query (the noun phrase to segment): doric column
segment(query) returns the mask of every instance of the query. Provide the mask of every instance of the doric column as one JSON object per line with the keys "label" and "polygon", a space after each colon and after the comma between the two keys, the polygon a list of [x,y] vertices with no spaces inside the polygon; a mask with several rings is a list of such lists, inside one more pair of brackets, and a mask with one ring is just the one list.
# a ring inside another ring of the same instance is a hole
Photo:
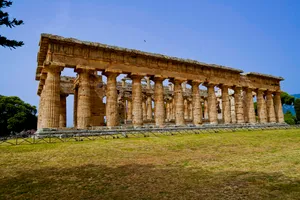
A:
{"label": "doric column", "polygon": [[61,94],[60,97],[60,114],[59,123],[59,127],[62,128],[66,127],[67,118],[66,120],[67,113],[66,104],[66,99],[68,95],[64,94]]}
{"label": "doric column", "polygon": [[147,98],[147,120],[152,120],[152,100],[151,95],[148,95]]}
{"label": "doric column", "polygon": [[91,103],[91,95],[90,76],[92,72],[92,71],[84,69],[78,69],[79,78],[78,89],[78,97],[77,116],[77,128],[80,129],[85,129],[91,126],[91,108],[92,110]]}
{"label": "doric column", "polygon": [[146,99],[143,98],[142,103],[142,108],[143,112],[142,110],[143,114],[143,120],[144,122],[147,118],[147,110],[146,103]]}
{"label": "doric column", "polygon": [[188,101],[189,109],[189,120],[193,120],[193,107],[192,102]]}
{"label": "doric column", "polygon": [[208,119],[209,118],[208,113],[208,102],[207,98],[208,97],[204,98],[204,119]]}
{"label": "doric column", "polygon": [[116,78],[118,75],[118,73],[110,72],[105,72],[104,74],[107,78],[106,100],[106,117],[107,127],[112,127],[117,126],[119,125],[118,112],[118,106],[117,97],[118,99],[117,90],[117,83]]}
{"label": "doric column", "polygon": [[278,91],[274,94],[274,103],[276,118],[277,123],[284,123],[284,116],[282,106],[280,94],[282,93],[279,91]]}
{"label": "doric column", "polygon": [[184,81],[176,79],[174,81],[173,79],[174,89],[174,94],[175,112],[175,124],[179,126],[185,125],[184,116],[184,104],[182,88],[181,83]]}
{"label": "doric column", "polygon": [[236,119],[236,114],[235,110],[236,112],[235,105],[235,100],[233,95],[230,95],[229,97],[230,103],[231,117],[231,123],[233,124],[237,122]]}
{"label": "doric column", "polygon": [[210,124],[218,124],[217,115],[217,108],[216,110],[217,101],[214,88],[215,85],[213,84],[209,84],[207,85],[208,97],[208,115]]}
{"label": "doric column", "polygon": [[154,77],[153,79],[155,83],[154,88],[154,93],[155,113],[155,122],[156,126],[163,126],[164,124],[165,114],[164,97],[164,93],[163,82],[164,78],[158,77]]}
{"label": "doric column", "polygon": [[131,121],[132,119],[132,101],[133,100],[129,99],[127,101],[127,120]]}
{"label": "doric column", "polygon": [[192,82],[192,101],[193,113],[192,111],[193,117],[193,124],[197,126],[201,125],[202,123],[202,110],[201,99],[199,89],[200,82]]}
{"label": "doric column", "polygon": [[73,112],[73,124],[74,128],[77,128],[77,116],[78,100],[78,89],[76,85],[74,88],[74,97]]}
{"label": "doric column", "polygon": [[142,76],[138,75],[131,75],[132,83],[132,120],[133,126],[137,127],[143,125],[142,104],[142,91],[141,82]]}
{"label": "doric column", "polygon": [[264,97],[264,90],[258,89],[257,90],[257,105],[258,119],[260,123],[265,123],[267,122],[266,103]]}
{"label": "doric column", "polygon": [[267,116],[268,122],[272,123],[276,123],[276,119],[274,106],[273,97],[272,91],[267,91],[266,96],[267,112]]}
{"label": "doric column", "polygon": [[104,107],[102,98],[102,94],[97,89],[100,82],[102,82],[102,77],[95,74],[94,74],[91,76],[92,78],[90,87],[91,91],[91,123],[90,121],[91,126],[100,126],[104,124],[104,118],[102,113],[104,113],[103,107]]}
{"label": "doric column", "polygon": [[[38,122],[37,129],[43,128],[42,127],[42,123],[44,104],[44,96],[45,92],[42,91],[45,89],[42,89],[40,95],[40,99],[38,111]],[[42,86],[43,88],[45,87],[43,86]]]}
{"label": "doric column", "polygon": [[62,67],[61,66],[53,65],[48,65],[50,66],[45,66],[45,70],[47,71],[47,76],[45,81],[44,92],[45,92],[44,97],[43,115],[42,118],[42,127],[40,128],[58,128],[59,126],[60,104],[60,73],[62,69]]}
{"label": "doric column", "polygon": [[188,109],[188,102],[186,98],[184,98],[184,119],[187,120],[189,116]]}
{"label": "doric column", "polygon": [[235,87],[234,90],[235,105],[236,117],[237,123],[242,123],[246,122],[244,120],[244,112],[243,103],[242,88],[240,87]]}
{"label": "doric column", "polygon": [[231,107],[230,103],[228,91],[229,87],[227,85],[223,85],[221,86],[222,94],[222,113],[223,123],[225,124],[229,124],[231,121],[231,114],[230,105]]}
{"label": "doric column", "polygon": [[248,123],[256,123],[256,119],[254,105],[252,93],[253,90],[250,88],[246,88],[246,95],[247,109],[247,113],[244,114],[247,114],[248,118]]}
{"label": "doric column", "polygon": [[124,123],[125,119],[125,105],[124,98],[121,96],[119,96],[117,101],[118,103],[118,117],[119,123]]}
{"label": "doric column", "polygon": [[[172,114],[172,120],[176,121],[175,120],[176,111],[175,108],[176,110],[175,103],[175,95],[173,95],[172,104],[172,111],[171,116]],[[174,88],[174,84],[172,84],[173,90]]]}

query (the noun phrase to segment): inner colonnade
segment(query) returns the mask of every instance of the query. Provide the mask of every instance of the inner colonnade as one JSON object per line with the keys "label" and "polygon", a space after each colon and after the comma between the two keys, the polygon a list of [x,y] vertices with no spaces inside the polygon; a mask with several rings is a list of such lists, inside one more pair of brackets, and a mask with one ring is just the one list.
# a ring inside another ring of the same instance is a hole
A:
{"label": "inner colonnade", "polygon": [[[66,99],[68,95],[74,95],[73,124],[76,129],[85,129],[100,126],[114,127],[124,125],[139,127],[149,124],[161,127],[172,125],[182,126],[191,125],[200,126],[205,123],[211,124],[278,123],[284,123],[280,94],[280,82],[284,78],[256,73],[244,73],[240,70],[218,65],[203,63],[196,61],[171,57],[96,43],[80,41],[75,39],[46,34],[41,34],[40,49],[38,53],[38,64],[36,72],[36,80],[39,81],[38,94],[40,98],[38,117],[38,128],[66,128]],[[65,68],[73,68],[77,76],[73,77],[61,76],[61,71]],[[254,98],[257,103],[257,117],[254,108]],[[126,76],[119,81],[118,76],[121,74]],[[106,82],[102,80],[105,75]]]}

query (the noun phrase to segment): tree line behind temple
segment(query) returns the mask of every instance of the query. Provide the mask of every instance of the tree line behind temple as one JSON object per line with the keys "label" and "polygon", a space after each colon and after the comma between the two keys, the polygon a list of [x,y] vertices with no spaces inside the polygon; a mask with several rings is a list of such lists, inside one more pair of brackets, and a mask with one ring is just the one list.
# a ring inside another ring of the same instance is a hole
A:
{"label": "tree line behind temple", "polygon": [[[36,107],[29,104],[23,101],[19,97],[13,96],[6,96],[0,95],[0,136],[13,135],[22,133],[22,134],[26,135],[34,133],[37,127],[37,111]],[[284,116],[285,122],[292,125],[296,124],[300,124],[300,99],[294,97],[285,92],[281,93],[281,100],[283,105],[294,105],[296,116],[294,116],[289,110]],[[255,101],[255,110],[257,113],[256,103]]]}

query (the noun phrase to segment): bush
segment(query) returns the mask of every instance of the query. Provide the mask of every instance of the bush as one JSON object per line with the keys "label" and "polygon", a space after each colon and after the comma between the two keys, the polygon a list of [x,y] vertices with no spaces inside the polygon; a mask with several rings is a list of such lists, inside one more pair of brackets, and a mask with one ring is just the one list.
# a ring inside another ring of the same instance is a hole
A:
{"label": "bush", "polygon": [[284,120],[287,124],[291,125],[295,125],[296,123],[296,117],[292,115],[293,114],[289,111],[287,111],[284,115]]}

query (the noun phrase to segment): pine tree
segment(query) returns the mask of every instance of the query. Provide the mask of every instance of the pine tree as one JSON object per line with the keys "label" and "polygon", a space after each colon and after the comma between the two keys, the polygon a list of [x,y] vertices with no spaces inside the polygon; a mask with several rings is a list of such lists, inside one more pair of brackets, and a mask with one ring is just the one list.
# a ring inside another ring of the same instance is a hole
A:
{"label": "pine tree", "polygon": [[[18,20],[15,18],[14,18],[11,20],[8,13],[3,11],[3,9],[11,6],[12,5],[12,1],[2,0],[0,0],[0,27],[3,25],[10,28],[24,24],[22,20]],[[24,45],[23,41],[10,40],[5,37],[6,36],[0,35],[0,45],[4,47],[7,47],[15,49],[16,47],[20,47]]]}
{"label": "pine tree", "polygon": [[300,99],[296,99],[294,103],[294,106],[296,114],[297,123],[300,123]]}

